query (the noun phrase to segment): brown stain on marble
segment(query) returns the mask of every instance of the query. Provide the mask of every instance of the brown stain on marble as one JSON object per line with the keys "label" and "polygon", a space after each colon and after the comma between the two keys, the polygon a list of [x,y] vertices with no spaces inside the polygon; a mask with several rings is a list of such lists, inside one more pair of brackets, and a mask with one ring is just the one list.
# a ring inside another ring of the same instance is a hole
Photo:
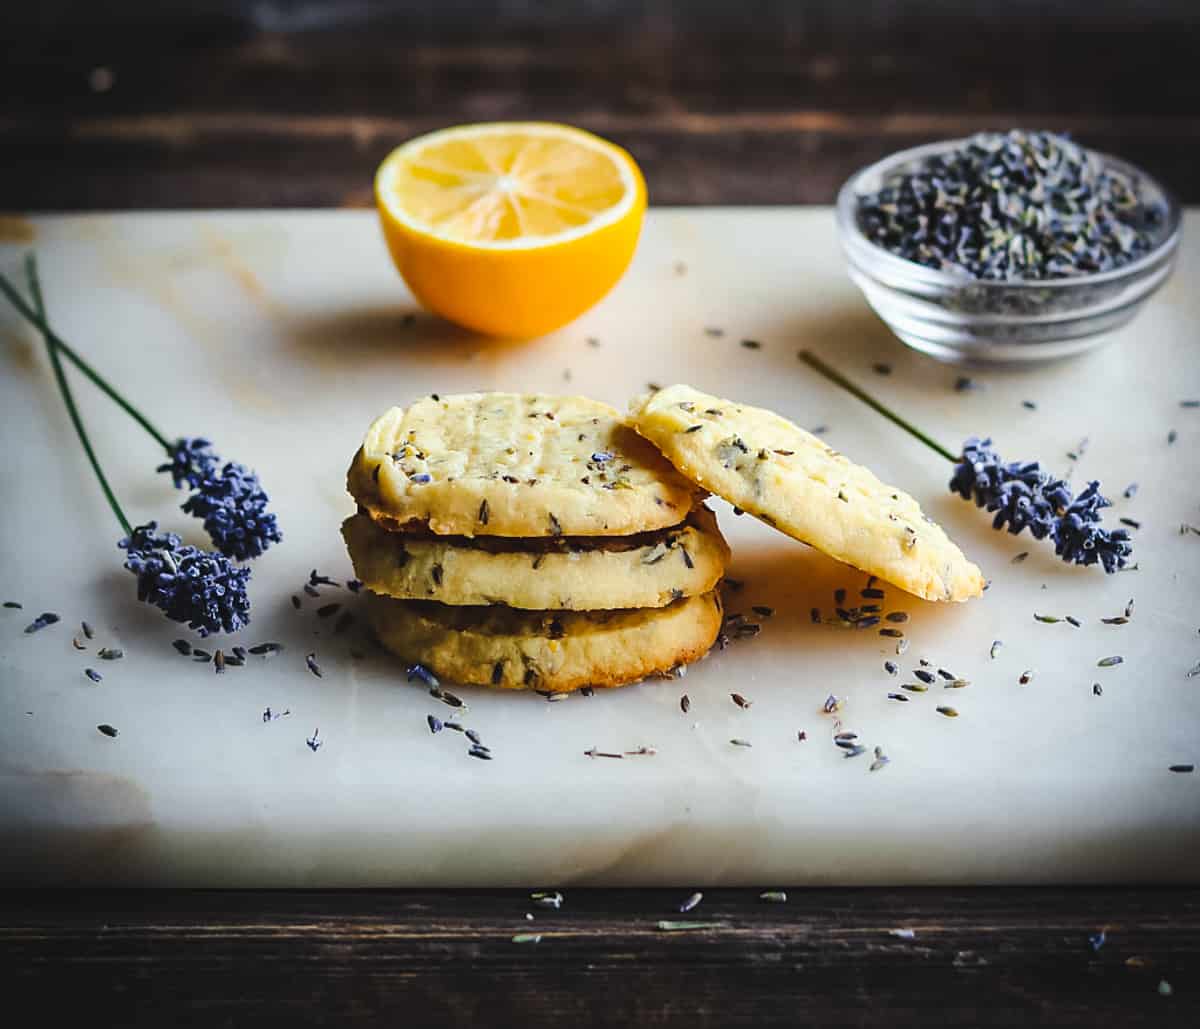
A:
{"label": "brown stain on marble", "polygon": [[106,245],[103,263],[114,284],[139,291],[156,303],[178,321],[195,341],[214,353],[220,354],[224,351],[216,327],[194,308],[172,281],[170,270],[171,262],[168,256],[159,254],[155,260],[136,257],[112,240]]}
{"label": "brown stain on marble", "polygon": [[37,236],[37,231],[35,225],[27,219],[18,215],[0,214],[0,243],[13,243],[17,244],[34,242]]}
{"label": "brown stain on marble", "polygon": [[0,243],[30,243],[37,239],[37,228],[35,224],[19,215],[0,215]]}
{"label": "brown stain on marble", "polygon": [[30,340],[13,331],[4,332],[4,341],[3,352],[8,359],[14,371],[29,374],[34,372],[37,368],[36,349]]}
{"label": "brown stain on marble", "polygon": [[208,251],[217,258],[218,262],[251,300],[273,317],[282,317],[285,313],[284,309],[272,298],[256,272],[242,259],[232,241],[206,226],[202,226],[200,235]]}
{"label": "brown stain on marble", "polygon": [[192,248],[176,249],[148,254],[131,252],[112,236],[101,235],[94,240],[103,251],[102,262],[113,284],[139,292],[161,308],[180,324],[191,339],[211,355],[220,386],[239,403],[271,415],[280,413],[280,404],[233,373],[227,334],[212,320],[205,316],[177,286],[173,277],[176,271],[210,263],[214,256],[208,247],[199,252]]}
{"label": "brown stain on marble", "polygon": [[[30,808],[38,813],[37,821],[55,822],[73,814],[84,813],[87,822],[94,824],[148,825],[152,823],[148,792],[132,778],[79,768],[61,768],[35,769],[25,765],[7,763],[0,766],[0,776],[37,802]],[[10,792],[7,798],[11,801],[14,794]]]}
{"label": "brown stain on marble", "polygon": [[79,881],[97,881],[122,878],[121,872],[155,830],[148,793],[139,783],[128,777],[81,769],[36,769],[12,764],[0,766],[0,871],[8,884],[46,884],[67,885]]}

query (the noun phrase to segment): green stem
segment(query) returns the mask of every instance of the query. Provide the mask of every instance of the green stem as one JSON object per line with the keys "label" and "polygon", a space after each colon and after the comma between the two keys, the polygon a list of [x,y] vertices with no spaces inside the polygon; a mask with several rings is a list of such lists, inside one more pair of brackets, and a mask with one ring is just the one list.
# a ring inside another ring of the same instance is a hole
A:
{"label": "green stem", "polygon": [[800,350],[798,357],[805,363],[836,384],[846,390],[883,416],[949,461],[957,463],[960,458],[907,421],[872,397],[808,350]]}
{"label": "green stem", "polygon": [[[60,359],[56,338],[45,322],[45,309],[36,267],[36,258],[31,254],[26,257],[25,267],[29,288],[40,324],[43,328],[43,336],[60,391],[79,439],[108,502],[127,536],[132,534],[133,530],[118,502],[108,481],[101,468],[77,408]],[[5,293],[9,294],[12,286],[4,280]]]}
{"label": "green stem", "polygon": [[[169,455],[173,450],[173,444],[136,408],[49,327],[42,311],[33,311],[4,275],[0,274],[0,290],[24,318],[42,333],[48,344],[52,343],[55,350],[66,356],[80,371],[113,400],[143,428]],[[32,259],[32,255],[27,260],[27,267]]]}

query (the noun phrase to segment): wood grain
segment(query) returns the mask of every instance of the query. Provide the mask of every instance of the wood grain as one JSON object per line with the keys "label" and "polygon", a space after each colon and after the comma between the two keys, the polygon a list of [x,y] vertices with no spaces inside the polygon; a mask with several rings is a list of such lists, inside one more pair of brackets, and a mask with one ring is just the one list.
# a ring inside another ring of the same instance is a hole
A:
{"label": "wood grain", "polygon": [[532,5],[514,0],[465,0],[437,5],[332,3],[319,0],[165,5],[136,0],[115,7],[54,1],[5,13],[0,81],[6,100],[0,123],[6,206],[15,210],[169,207],[362,205],[370,202],[371,172],[391,147],[417,133],[458,121],[547,117],[583,125],[627,145],[645,166],[653,203],[828,203],[852,170],[899,147],[984,129],[1024,125],[1069,131],[1090,145],[1120,153],[1159,176],[1188,202],[1200,201],[1200,76],[1185,73],[1200,60],[1200,7],[1184,0],[1143,3],[932,2],[854,4],[773,0],[747,7],[704,0],[682,5],[597,0],[585,5]]}
{"label": "wood grain", "polygon": [[[207,1024],[634,1025],[745,1026],[792,1025],[1196,1025],[1200,1005],[1200,891],[1011,889],[867,890],[792,890],[787,904],[765,904],[750,891],[714,890],[686,917],[677,911],[688,890],[569,890],[560,912],[532,907],[526,894],[512,891],[370,892],[34,892],[6,896],[0,936],[0,979],[9,1011],[33,1000],[44,1018],[86,1002],[92,1020],[121,1025]],[[657,921],[684,918],[719,923],[719,928],[664,933]],[[541,943],[513,943],[514,933],[541,933]],[[1103,929],[1107,940],[1095,950],[1088,938]],[[1163,979],[1173,987],[1171,997],[1158,993]]]}

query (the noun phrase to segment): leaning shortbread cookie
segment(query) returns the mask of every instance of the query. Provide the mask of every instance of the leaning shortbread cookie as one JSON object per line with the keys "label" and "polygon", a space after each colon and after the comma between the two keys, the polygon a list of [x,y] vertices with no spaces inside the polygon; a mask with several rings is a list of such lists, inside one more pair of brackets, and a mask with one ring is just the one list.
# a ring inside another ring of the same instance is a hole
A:
{"label": "leaning shortbread cookie", "polygon": [[624,424],[618,412],[604,404],[581,397],[485,393],[423,398],[406,409],[392,408],[372,424],[348,474],[348,490],[373,517],[388,518],[403,527],[425,527],[436,534],[518,536],[624,535],[673,526],[685,518],[700,491],[672,468],[655,449]]}
{"label": "leaning shortbread cookie", "polygon": [[588,686],[615,688],[702,658],[716,639],[722,619],[720,599],[716,591],[679,600],[661,609],[575,612],[529,612],[500,607],[453,607],[425,601],[406,601],[368,594],[368,616],[382,646],[406,661],[420,663],[441,678],[469,685],[565,692]]}
{"label": "leaning shortbread cookie", "polygon": [[631,424],[689,479],[782,531],[846,563],[928,600],[961,601],[982,594],[984,578],[940,527],[924,516],[913,497],[881,482],[870,471],[849,461],[817,438],[773,412],[704,394],[686,385],[675,385],[635,399],[631,404]]}
{"label": "leaning shortbread cookie", "polygon": [[594,536],[527,539],[481,536],[473,538],[390,531],[361,512],[344,521],[342,532],[357,576],[372,592],[402,599],[428,599],[451,605],[505,605],[513,608],[583,610],[662,607],[676,599],[710,591],[721,577],[731,556],[711,511],[701,505],[681,524],[665,530],[618,537]]}

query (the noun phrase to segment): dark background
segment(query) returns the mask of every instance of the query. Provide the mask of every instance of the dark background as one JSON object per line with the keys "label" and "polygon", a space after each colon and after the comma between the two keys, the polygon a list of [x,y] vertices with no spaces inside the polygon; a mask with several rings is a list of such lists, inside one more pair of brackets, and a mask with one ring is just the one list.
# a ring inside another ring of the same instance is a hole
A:
{"label": "dark background", "polygon": [[0,18],[3,206],[11,210],[367,205],[374,167],[395,144],[416,133],[467,120],[551,118],[582,125],[628,146],[647,172],[652,203],[828,203],[851,170],[898,147],[987,128],[1032,127],[1067,130],[1089,145],[1121,153],[1160,177],[1189,203],[1200,196],[1200,3],[1195,0],[910,0],[696,0],[674,3],[625,0],[447,0],[435,3],[353,0],[259,0],[82,2],[8,2]]}

